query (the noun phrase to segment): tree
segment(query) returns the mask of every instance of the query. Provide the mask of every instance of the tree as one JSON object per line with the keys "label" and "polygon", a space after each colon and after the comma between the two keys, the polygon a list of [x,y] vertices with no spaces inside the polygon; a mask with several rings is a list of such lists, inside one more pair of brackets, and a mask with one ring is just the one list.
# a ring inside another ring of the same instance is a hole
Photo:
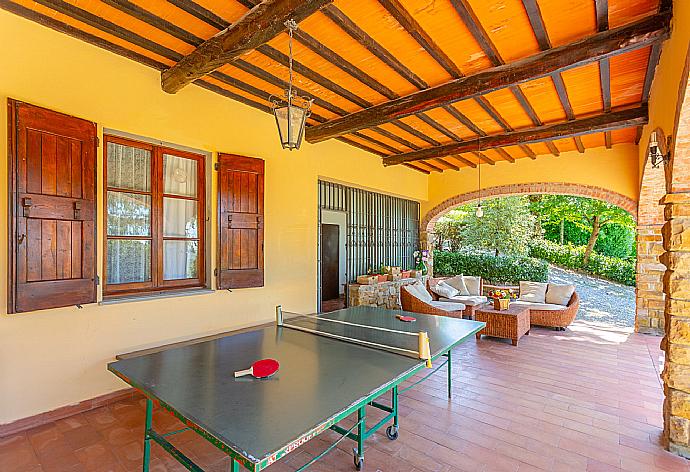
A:
{"label": "tree", "polygon": [[613,225],[619,225],[626,228],[634,228],[635,223],[631,215],[621,208],[603,201],[581,197],[562,195],[543,195],[538,199],[533,199],[530,206],[533,213],[537,215],[542,225],[551,224],[563,225],[567,223],[571,223],[589,234],[583,258],[583,266],[587,265],[601,232],[602,228]]}
{"label": "tree", "polygon": [[521,196],[511,196],[486,200],[482,204],[485,216],[478,218],[475,213],[476,204],[468,204],[458,208],[459,212],[462,216],[460,231],[460,245],[492,250],[497,255],[501,253],[523,255],[528,253],[529,242],[535,235],[534,231],[536,219],[530,211],[528,198]]}

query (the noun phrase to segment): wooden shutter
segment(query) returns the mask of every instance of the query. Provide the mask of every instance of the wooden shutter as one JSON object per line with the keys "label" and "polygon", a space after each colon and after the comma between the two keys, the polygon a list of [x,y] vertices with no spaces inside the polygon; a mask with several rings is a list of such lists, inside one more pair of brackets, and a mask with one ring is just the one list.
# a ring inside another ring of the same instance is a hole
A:
{"label": "wooden shutter", "polygon": [[95,123],[16,101],[9,100],[10,150],[9,154],[10,206],[10,218],[9,313],[20,312],[96,302],[95,188],[97,135]]}
{"label": "wooden shutter", "polygon": [[263,254],[264,232],[264,160],[220,153],[218,168],[218,210],[219,214],[218,285],[219,289],[259,287],[264,285],[264,259]]}

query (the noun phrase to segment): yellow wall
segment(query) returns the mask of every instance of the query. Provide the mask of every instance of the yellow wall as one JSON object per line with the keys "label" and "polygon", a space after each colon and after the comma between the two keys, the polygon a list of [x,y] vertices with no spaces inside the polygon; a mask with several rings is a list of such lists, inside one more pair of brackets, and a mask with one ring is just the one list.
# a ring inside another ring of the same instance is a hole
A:
{"label": "yellow wall", "polygon": [[[522,158],[513,163],[497,162],[494,166],[482,165],[481,174],[482,188],[504,185],[543,182],[574,183],[599,187],[619,193],[637,201],[639,192],[637,163],[638,153],[637,146],[630,144],[614,145],[610,150],[604,147],[589,149],[583,154],[576,151],[562,153],[559,157],[549,156],[539,156],[537,160]],[[422,203],[421,212],[423,217],[428,211],[449,198],[466,193],[476,191],[478,187],[478,170],[465,168],[458,172],[447,172],[431,175],[429,181],[429,200]]]}
{"label": "yellow wall", "polygon": [[[427,176],[403,167],[384,168],[377,157],[333,140],[314,146],[305,144],[301,151],[291,152],[280,150],[273,117],[192,85],[174,96],[161,92],[158,72],[0,10],[0,64],[0,103],[10,97],[98,122],[99,128],[109,128],[212,152],[219,151],[265,158],[266,164],[265,233],[266,287],[151,301],[50,310],[18,315],[6,315],[6,293],[3,282],[0,296],[0,424],[100,395],[124,387],[104,366],[117,353],[269,320],[277,303],[289,310],[310,311],[316,307],[317,179],[322,177],[419,200],[427,198]],[[0,208],[7,208],[7,186],[6,113],[1,112],[0,123]],[[7,237],[5,229],[0,234],[0,274],[7,274]],[[0,226],[7,228],[7,213],[0,210]],[[99,200],[102,196],[102,180],[98,180]],[[102,171],[102,150],[99,150],[99,167]],[[103,215],[99,214],[99,228],[103,227]],[[215,200],[211,213],[215,216]]]}
{"label": "yellow wall", "polygon": [[650,93],[649,106],[649,123],[644,127],[639,148],[639,168],[643,169],[647,151],[650,132],[660,126],[666,136],[673,136],[675,129],[676,109],[678,100],[680,83],[690,42],[690,2],[685,0],[675,0],[673,4],[672,37],[663,44],[661,56],[655,74]]}

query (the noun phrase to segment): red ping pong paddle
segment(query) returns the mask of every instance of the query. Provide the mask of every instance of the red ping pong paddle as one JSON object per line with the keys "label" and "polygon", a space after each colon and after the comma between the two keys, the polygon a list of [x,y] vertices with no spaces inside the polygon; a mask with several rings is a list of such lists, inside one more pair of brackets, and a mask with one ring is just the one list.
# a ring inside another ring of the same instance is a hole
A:
{"label": "red ping pong paddle", "polygon": [[411,316],[400,315],[396,315],[396,318],[404,322],[413,322],[417,319]]}
{"label": "red ping pong paddle", "polygon": [[245,370],[236,371],[234,374],[235,378],[247,375],[251,375],[256,378],[266,378],[271,376],[278,371],[279,367],[279,363],[277,360],[268,358],[270,359],[264,359],[254,362],[250,368]]}

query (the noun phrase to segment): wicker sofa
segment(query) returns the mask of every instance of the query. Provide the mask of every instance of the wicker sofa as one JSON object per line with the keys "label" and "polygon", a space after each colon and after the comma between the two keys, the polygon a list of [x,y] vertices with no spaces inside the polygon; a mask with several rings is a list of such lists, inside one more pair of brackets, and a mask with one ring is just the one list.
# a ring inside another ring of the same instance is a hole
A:
{"label": "wicker sofa", "polygon": [[[563,330],[573,322],[577,314],[579,307],[579,295],[574,291],[568,303],[563,309],[552,310],[542,310],[535,308],[530,308],[530,324],[540,326],[551,327]],[[517,301],[515,303],[530,307],[531,303]],[[537,307],[541,304],[533,304]]]}
{"label": "wicker sofa", "polygon": [[[577,314],[579,307],[579,297],[576,291],[572,295],[566,306],[561,309],[538,309],[545,304],[534,304],[527,302],[520,301],[512,302],[529,307],[530,314],[530,323],[531,325],[555,328],[559,330],[563,330],[573,322]],[[467,317],[473,318],[475,310],[482,304],[470,304],[467,300],[463,301],[462,297],[458,297],[457,301],[467,304],[463,314]],[[449,277],[440,277],[438,278],[429,278],[427,282],[427,287],[434,300],[443,300],[430,289],[439,282]],[[482,279],[480,285],[480,293],[484,293],[484,284]],[[514,289],[518,289],[518,287],[497,287],[495,288]]]}
{"label": "wicker sofa", "polygon": [[[427,288],[434,300],[456,302],[462,303],[466,305],[466,307],[463,313],[466,317],[473,319],[476,308],[487,302],[487,298],[483,296],[458,296],[450,300],[439,297],[432,289],[432,288],[441,281],[448,279],[450,277],[442,277],[434,278],[430,277],[427,281]],[[480,277],[479,289],[479,293],[483,294],[483,281]]]}
{"label": "wicker sofa", "polygon": [[403,286],[400,290],[400,297],[402,309],[409,312],[442,316],[457,318],[463,318],[463,313],[466,307],[461,304],[432,301],[431,303],[425,302],[408,291],[407,286]]}

